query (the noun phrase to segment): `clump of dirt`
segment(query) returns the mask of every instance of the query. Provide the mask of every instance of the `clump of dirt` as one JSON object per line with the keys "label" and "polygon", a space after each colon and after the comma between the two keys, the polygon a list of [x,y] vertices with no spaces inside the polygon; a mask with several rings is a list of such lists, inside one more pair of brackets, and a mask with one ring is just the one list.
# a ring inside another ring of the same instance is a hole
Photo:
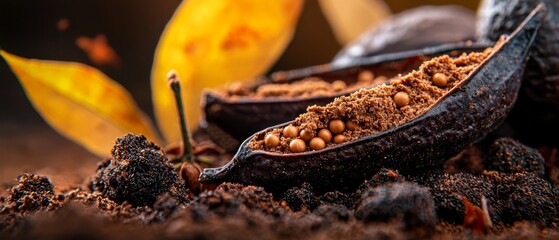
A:
{"label": "clump of dirt", "polygon": [[239,184],[229,183],[225,183],[218,186],[215,190],[203,192],[193,202],[194,205],[198,204],[207,207],[207,209],[221,216],[232,215],[248,210],[257,211],[274,216],[280,216],[285,213],[286,209],[273,200],[273,196],[265,191],[264,188],[255,186],[244,186]]}
{"label": "clump of dirt", "polygon": [[19,184],[13,187],[9,191],[11,193],[7,199],[10,208],[14,208],[17,212],[24,212],[55,207],[57,203],[51,199],[55,196],[54,187],[47,177],[35,175],[30,173],[26,173],[19,176],[18,179]]}
{"label": "clump of dirt", "polygon": [[186,201],[184,183],[174,171],[172,166],[167,162],[167,158],[159,146],[151,142],[148,142],[145,136],[129,134],[125,136],[117,139],[112,151],[112,158],[101,163],[98,167],[96,175],[92,178],[90,186],[91,190],[100,192],[105,196],[119,203],[126,201],[135,206],[152,205],[156,201],[157,197],[167,192],[181,203]]}
{"label": "clump of dirt", "polygon": [[339,95],[353,92],[361,88],[367,88],[387,82],[387,78],[383,76],[379,76],[375,77],[372,71],[364,70],[355,81],[344,81],[340,80],[330,81],[317,77],[310,77],[288,83],[275,82],[257,85],[253,83],[233,83],[226,88],[215,92],[215,94],[232,101],[251,99],[293,99],[304,98]]}
{"label": "clump of dirt", "polygon": [[473,204],[477,206],[481,206],[481,197],[483,195],[488,200],[489,212],[492,222],[498,224],[511,224],[517,221],[525,220],[529,220],[540,226],[545,227],[558,220],[559,214],[557,207],[559,196],[556,191],[555,187],[545,180],[532,173],[525,172],[512,174],[493,172],[487,172],[481,175],[476,175],[468,173],[461,173],[452,175],[446,174],[434,178],[433,181],[432,191],[437,208],[437,213],[443,220],[454,223],[462,223],[464,216],[464,206],[462,200],[463,195]]}
{"label": "clump of dirt", "polygon": [[355,210],[355,215],[357,219],[368,221],[379,221],[384,222],[395,219],[404,222],[407,229],[420,227],[424,227],[433,229],[438,221],[432,196],[428,188],[420,186],[414,183],[403,182],[405,183],[396,183],[384,185],[373,189],[363,196],[361,202]]}
{"label": "clump of dirt", "polygon": [[[104,192],[78,186],[72,190],[57,192],[47,177],[28,174],[20,176],[20,183],[10,189],[10,195],[5,199],[0,198],[0,240],[15,237],[58,239],[63,238],[122,239],[133,237],[140,239],[221,238],[265,238],[269,239],[302,238],[325,239],[354,238],[392,238],[396,239],[425,238],[445,239],[472,238],[474,233],[464,226],[464,210],[463,195],[475,206],[481,206],[481,195],[487,199],[489,215],[494,225],[484,238],[507,238],[520,236],[553,238],[559,236],[557,229],[559,221],[559,187],[541,178],[535,172],[501,172],[482,169],[480,173],[465,172],[454,174],[442,174],[437,171],[425,173],[429,181],[421,182],[410,177],[403,177],[396,170],[382,169],[351,192],[317,192],[312,185],[306,183],[275,196],[258,186],[245,186],[233,183],[223,183],[214,190],[204,190],[188,202],[176,196],[173,187],[165,187],[155,197],[152,204],[134,205],[128,200],[116,201]],[[103,161],[93,179],[98,179],[101,173],[110,173],[114,176],[143,174],[146,168],[129,169],[117,164],[108,172],[111,161],[125,162],[140,161],[159,161],[165,158],[156,146],[140,136],[127,135],[116,142],[112,160]],[[467,163],[484,158],[506,163],[509,155],[490,154],[481,147],[460,156]],[[516,149],[518,142],[497,140],[494,144],[504,149]],[[144,184],[141,190],[155,192],[150,185]],[[458,166],[447,166],[453,169],[471,169]],[[451,165],[458,162],[451,160],[446,165]]]}
{"label": "clump of dirt", "polygon": [[[476,52],[462,55],[456,58],[452,58],[447,55],[437,57],[423,63],[418,70],[401,77],[391,80],[389,85],[382,85],[369,89],[362,89],[348,96],[340,97],[325,106],[310,106],[305,113],[296,118],[291,126],[293,134],[284,129],[274,129],[262,134],[256,135],[247,145],[252,149],[283,153],[317,150],[347,141],[351,141],[368,135],[377,133],[403,124],[426,112],[439,99],[468,76],[472,71],[492,53],[492,49],[488,49],[482,52]],[[315,148],[310,140],[315,136],[319,136],[319,130],[328,129],[330,137],[322,138],[320,146]],[[273,137],[273,141],[265,141]],[[292,142],[297,142],[294,148]],[[269,138],[264,136],[274,136]]]}
{"label": "clump of dirt", "polygon": [[511,138],[499,138],[490,146],[487,160],[484,164],[486,169],[499,171],[505,173],[532,172],[541,177],[545,177],[545,160],[541,154],[535,149],[529,147]]}

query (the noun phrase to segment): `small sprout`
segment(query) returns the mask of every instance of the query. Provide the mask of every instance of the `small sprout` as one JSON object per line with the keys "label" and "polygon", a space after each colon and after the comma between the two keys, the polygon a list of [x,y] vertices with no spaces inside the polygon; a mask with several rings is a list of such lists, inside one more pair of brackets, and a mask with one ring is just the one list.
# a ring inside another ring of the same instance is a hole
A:
{"label": "small sprout", "polygon": [[338,134],[342,133],[345,129],[345,124],[342,120],[336,119],[338,120],[333,120],[329,122],[328,127],[329,125],[329,130],[334,134]]}
{"label": "small sprout", "polygon": [[435,73],[432,78],[432,82],[435,86],[440,87],[444,87],[446,86],[448,81],[448,77],[445,74],[441,73]]}
{"label": "small sprout", "polygon": [[339,144],[344,143],[346,141],[346,137],[344,135],[340,134],[339,134],[335,136],[333,140],[334,143]]}
{"label": "small sprout", "polygon": [[291,141],[289,145],[290,151],[294,153],[299,153],[305,151],[306,147],[306,144],[303,140],[299,139],[295,139]]}
{"label": "small sprout", "polygon": [[301,139],[305,141],[306,142],[310,141],[314,136],[314,133],[312,131],[306,130],[302,130],[301,129],[300,134]]}
{"label": "small sprout", "polygon": [[374,76],[373,72],[372,72],[368,70],[363,70],[365,71],[360,72],[358,76],[358,81],[369,82],[374,80]]}
{"label": "small sprout", "polygon": [[298,136],[298,132],[299,132],[297,127],[290,125],[288,126],[286,126],[283,131],[283,135],[284,137],[295,138]]}
{"label": "small sprout", "polygon": [[332,139],[332,133],[327,129],[321,129],[318,133],[318,137],[319,137],[325,141],[325,143],[329,143]]}
{"label": "small sprout", "polygon": [[400,108],[405,106],[409,104],[410,100],[409,95],[405,92],[400,91],[394,95],[394,101],[397,107]]}
{"label": "small sprout", "polygon": [[315,137],[311,139],[309,144],[311,149],[314,150],[320,150],[324,148],[325,148],[326,143],[325,142],[322,138],[318,137]]}
{"label": "small sprout", "polygon": [[177,74],[175,70],[171,70],[167,75],[169,85],[174,95],[180,122],[181,132],[182,137],[183,141],[182,150],[181,155],[182,153],[182,162],[193,162],[192,148],[190,144],[190,140],[189,133],[187,128],[185,114],[180,88],[180,81]]}
{"label": "small sprout", "polygon": [[267,146],[271,148],[276,147],[279,145],[280,141],[279,137],[277,135],[273,134],[267,134],[264,141],[265,141],[266,146]]}
{"label": "small sprout", "polygon": [[358,127],[358,125],[354,122],[350,120],[346,122],[346,129],[352,131],[356,130]]}
{"label": "small sprout", "polygon": [[[193,194],[199,194],[201,187],[199,180],[199,176],[201,172],[200,166],[195,161],[195,157],[193,153],[186,121],[180,88],[180,80],[175,70],[171,70],[167,75],[169,85],[174,95],[180,122],[181,132],[183,142],[180,157],[181,161],[178,163],[174,163],[176,170],[178,167],[180,177],[184,180],[187,187]],[[171,158],[168,162],[175,162]]]}

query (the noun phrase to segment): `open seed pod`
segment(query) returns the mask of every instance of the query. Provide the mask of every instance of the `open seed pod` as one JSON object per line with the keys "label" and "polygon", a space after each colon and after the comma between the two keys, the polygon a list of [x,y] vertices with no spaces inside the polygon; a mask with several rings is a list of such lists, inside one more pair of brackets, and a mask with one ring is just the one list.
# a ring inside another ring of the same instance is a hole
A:
{"label": "open seed pod", "polygon": [[406,74],[420,66],[423,62],[435,57],[445,54],[457,56],[463,53],[483,49],[486,45],[473,45],[469,43],[458,43],[412,51],[380,55],[372,57],[355,59],[349,64],[342,66],[328,64],[287,71],[277,72],[248,83],[230,85],[228,88],[208,91],[204,93],[204,108],[206,129],[215,128],[216,126],[236,139],[244,139],[256,132],[273,125],[292,120],[300,114],[305,112],[308,107],[314,105],[325,105],[338,97],[351,94],[362,88],[367,88],[386,83],[391,79],[401,74]]}
{"label": "open seed pod", "polygon": [[[310,112],[303,114],[294,121],[274,126],[259,132],[244,141],[237,153],[230,162],[219,168],[204,169],[200,176],[201,183],[236,182],[263,186],[272,191],[281,190],[307,181],[318,189],[345,189],[354,187],[383,167],[399,170],[403,175],[414,175],[418,172],[439,167],[441,161],[457,153],[465,147],[481,139],[501,123],[513,105],[520,87],[521,79],[529,49],[536,35],[544,14],[543,8],[538,6],[512,35],[504,39],[490,50],[464,56],[464,61],[453,63],[473,66],[462,79],[448,78],[448,89],[422,112],[412,119],[382,131],[326,146],[320,150],[312,150],[307,146],[293,148],[298,154],[283,150],[291,145],[300,145],[306,134],[301,131],[297,137],[292,137],[297,131],[288,130],[290,126],[299,126],[304,130],[309,129],[310,123],[303,127],[300,123]],[[451,61],[449,57],[440,57],[422,65],[419,71],[411,73],[391,82],[391,85],[385,85],[366,90],[336,100],[323,108],[327,109],[337,102],[360,105],[360,98],[373,93],[369,98],[381,97],[378,89],[389,89],[401,84],[407,78],[411,84],[413,78],[428,78],[430,67],[436,66],[443,61]],[[331,133],[338,133],[342,128],[336,123],[332,124],[323,122],[313,124],[327,126]],[[408,91],[413,91],[414,86],[432,90],[437,86],[416,85],[410,84]],[[410,99],[407,106],[398,107],[398,110],[418,103],[417,99]],[[476,58],[467,56],[479,56],[484,58],[478,63],[467,62]],[[269,134],[283,134],[277,139],[267,140]],[[349,129],[350,124],[346,122],[343,129]],[[284,141],[291,141],[286,147]]]}

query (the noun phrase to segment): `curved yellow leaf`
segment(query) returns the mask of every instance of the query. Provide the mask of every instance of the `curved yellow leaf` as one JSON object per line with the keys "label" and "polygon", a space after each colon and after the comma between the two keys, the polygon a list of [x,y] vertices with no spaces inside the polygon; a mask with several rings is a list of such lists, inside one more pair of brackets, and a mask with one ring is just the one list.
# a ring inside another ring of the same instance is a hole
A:
{"label": "curved yellow leaf", "polygon": [[130,94],[121,86],[96,69],[77,63],[25,59],[0,50],[0,54],[6,61],[23,86],[28,97],[35,108],[50,125],[61,134],[80,144],[93,153],[104,157],[108,155],[116,138],[130,132],[144,135],[154,142],[159,140],[151,122],[137,106]]}
{"label": "curved yellow leaf", "polygon": [[340,44],[344,45],[354,40],[364,32],[380,22],[390,16],[390,9],[383,0],[352,0],[348,1],[338,0],[319,0],[320,6],[334,33],[336,38]]}
{"label": "curved yellow leaf", "polygon": [[187,110],[188,128],[193,129],[198,126],[201,114],[200,99],[203,88],[214,88],[228,82],[249,79],[264,73],[277,59],[290,41],[303,4],[303,0],[276,0],[272,1],[248,0],[189,0],[182,2],[167,25],[161,37],[155,54],[151,77],[152,95],[155,114],[159,128],[169,142],[180,142],[180,134],[177,114],[171,91],[167,86],[166,73],[172,69],[177,70],[182,80],[182,92]]}

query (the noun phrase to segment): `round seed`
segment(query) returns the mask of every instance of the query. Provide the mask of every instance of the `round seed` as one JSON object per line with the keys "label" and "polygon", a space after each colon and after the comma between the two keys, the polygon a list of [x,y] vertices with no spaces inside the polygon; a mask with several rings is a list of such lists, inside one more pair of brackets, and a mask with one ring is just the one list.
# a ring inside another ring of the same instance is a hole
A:
{"label": "round seed", "polygon": [[351,130],[349,131],[353,131],[357,129],[358,127],[358,125],[354,122],[350,120],[351,121],[347,121],[346,124],[346,129]]}
{"label": "round seed", "polygon": [[374,77],[374,73],[368,70],[363,70],[365,71],[360,72],[358,76],[358,81],[364,81],[368,82],[373,81]]}
{"label": "round seed", "polygon": [[288,126],[286,126],[283,131],[283,136],[285,137],[294,138],[298,136],[298,132],[299,132],[297,127],[290,125]]}
{"label": "round seed", "polygon": [[346,88],[347,86],[345,82],[340,80],[337,80],[332,83],[332,89],[336,91],[340,91]]}
{"label": "round seed", "polygon": [[306,143],[303,140],[299,139],[295,139],[290,142],[289,147],[290,151],[294,153],[299,153],[305,151],[306,147]]}
{"label": "round seed", "polygon": [[265,137],[264,141],[266,145],[266,146],[271,147],[275,147],[279,145],[280,140],[278,136],[273,134],[267,134]]}
{"label": "round seed", "polygon": [[307,142],[311,140],[314,136],[314,133],[312,131],[306,130],[302,130],[301,129],[300,134],[301,139]]}
{"label": "round seed", "polygon": [[409,104],[410,99],[408,94],[405,92],[399,92],[394,95],[394,101],[397,107],[403,107]]}
{"label": "round seed", "polygon": [[327,143],[331,141],[332,139],[332,133],[327,129],[321,129],[318,133],[318,137],[319,137],[325,141]]}
{"label": "round seed", "polygon": [[435,73],[432,78],[432,82],[435,86],[440,87],[444,87],[446,86],[448,81],[448,77],[445,74],[441,73]]}
{"label": "round seed", "polygon": [[309,144],[311,149],[314,150],[320,150],[324,148],[325,146],[325,142],[322,138],[318,137],[315,137],[311,139]]}
{"label": "round seed", "polygon": [[343,132],[345,129],[345,124],[342,120],[336,119],[338,120],[333,120],[329,122],[328,127],[329,125],[329,130],[334,134],[338,134]]}
{"label": "round seed", "polygon": [[339,134],[335,136],[333,140],[334,143],[339,144],[340,144],[346,141],[346,137],[344,135],[340,134]]}

